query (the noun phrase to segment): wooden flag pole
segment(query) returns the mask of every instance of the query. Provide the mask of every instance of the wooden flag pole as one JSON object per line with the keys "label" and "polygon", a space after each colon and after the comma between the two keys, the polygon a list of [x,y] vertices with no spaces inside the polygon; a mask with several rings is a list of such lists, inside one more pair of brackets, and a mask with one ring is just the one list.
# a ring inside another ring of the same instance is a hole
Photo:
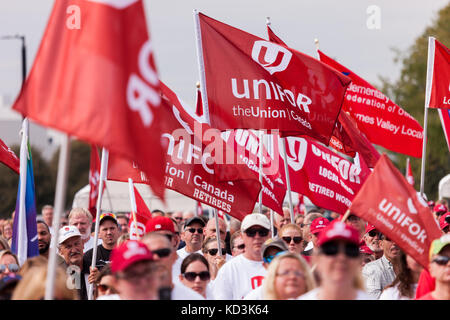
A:
{"label": "wooden flag pole", "polygon": [[424,121],[423,142],[422,153],[421,172],[420,191],[420,195],[424,198],[424,189],[425,173],[426,153],[427,133],[428,111],[429,107],[429,103],[431,96],[431,89],[432,83],[434,62],[435,42],[435,37],[429,37],[428,50],[427,68],[426,83],[425,102],[424,111]]}
{"label": "wooden flag pole", "polygon": [[[55,196],[54,213],[52,223],[55,231],[53,237],[54,245],[50,247],[46,283],[45,300],[53,300],[54,296],[54,286],[56,274],[57,262],[57,252],[59,232],[58,228],[60,224],[60,217],[63,211],[65,201],[67,185],[69,163],[70,161],[70,139],[68,135],[64,133],[59,156],[58,167]],[[81,275],[81,269],[79,274]]]}
{"label": "wooden flag pole", "polygon": [[349,216],[351,214],[350,210],[347,210],[344,215],[341,221],[341,222],[345,222],[345,221]]}
{"label": "wooden flag pole", "polygon": [[[107,149],[103,148],[102,153],[100,173],[99,189],[96,207],[96,217],[95,228],[94,241],[93,254],[92,259],[91,268],[96,268],[97,251],[98,247],[97,243],[98,241],[99,227],[99,223],[101,212],[101,207],[103,192],[103,186],[106,180],[107,174],[107,169],[108,163],[109,153]],[[91,284],[88,288],[88,299],[93,301],[93,287]]]}

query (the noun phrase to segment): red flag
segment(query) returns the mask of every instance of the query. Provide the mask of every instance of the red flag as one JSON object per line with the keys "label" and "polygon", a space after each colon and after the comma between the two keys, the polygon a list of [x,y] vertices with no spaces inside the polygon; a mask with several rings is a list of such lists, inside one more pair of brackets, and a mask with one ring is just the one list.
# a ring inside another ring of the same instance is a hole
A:
{"label": "red flag", "polygon": [[294,214],[306,215],[306,207],[304,203],[304,197],[302,194],[298,194],[298,202],[296,206],[294,208]]}
{"label": "red flag", "polygon": [[280,129],[282,135],[308,135],[326,144],[330,139],[343,101],[345,90],[351,80],[313,58],[284,46],[273,43],[225,24],[199,13],[199,19],[206,84],[207,98],[206,104],[209,112],[211,126],[220,130],[235,129]]}
{"label": "red flag", "polygon": [[410,159],[408,158],[407,157],[406,172],[405,177],[409,184],[410,184],[414,187],[415,182],[410,163]]}
{"label": "red flag", "polygon": [[19,159],[11,149],[0,139],[0,162],[3,163],[18,174],[19,174],[20,170],[20,161]]}
{"label": "red flag", "polygon": [[430,93],[430,101],[427,107],[436,108],[441,108],[450,109],[450,50],[445,46],[434,38],[432,38],[431,50],[430,54],[433,60],[431,65],[432,71],[431,79],[431,83],[429,83],[427,78],[427,86],[430,85],[431,92]]}
{"label": "red flag", "polygon": [[[95,145],[104,147],[113,153],[137,162],[142,169],[148,176],[153,192],[162,199],[164,194],[163,165],[164,156],[160,142],[159,114],[160,96],[159,81],[153,57],[153,45],[148,35],[142,0],[119,1],[105,0],[78,1],[74,0],[60,0],[55,2],[49,21],[31,71],[22,91],[14,105],[14,109],[44,126],[52,127]],[[69,5],[76,5],[82,14],[81,27],[77,29],[71,29],[66,24],[69,18],[66,12]],[[151,145],[151,148],[138,148],[143,145]]]}
{"label": "red flag", "polygon": [[357,126],[366,136],[368,140],[374,143],[393,151],[411,156],[420,158],[422,153],[422,149],[423,129],[417,121],[403,109],[366,81],[348,69],[327,56],[320,51],[318,51],[321,61],[350,77],[352,82],[348,88],[343,106],[343,110],[350,113],[351,117],[356,120]]}
{"label": "red flag", "polygon": [[89,176],[90,191],[89,194],[89,210],[93,217],[96,217],[96,206],[99,193],[100,176],[100,172],[101,164],[99,155],[97,147],[93,145],[91,145],[90,165]]}
{"label": "red flag", "polygon": [[[283,215],[283,203],[286,193],[286,187],[281,180],[281,175],[279,171],[280,166],[278,149],[271,152],[278,156],[272,158],[268,153],[268,151],[263,144],[262,155],[262,204]],[[250,130],[237,129],[228,131],[224,138],[229,146],[233,149],[239,158],[259,177],[260,165],[260,138]],[[273,135],[269,135],[269,139],[276,139],[275,142],[278,142],[278,136]],[[278,143],[271,144],[278,146]]]}
{"label": "red flag", "polygon": [[[292,191],[305,195],[317,206],[343,214],[344,214],[350,205],[352,200],[355,196],[370,173],[370,170],[362,166],[360,167],[339,156],[334,152],[308,138],[287,137],[286,144],[287,159]],[[286,181],[283,169],[283,181]]]}
{"label": "red flag", "polygon": [[[161,106],[164,122],[164,131],[163,138],[166,143],[166,155],[164,168],[165,172],[165,183],[166,187],[233,216],[240,220],[247,214],[252,212],[261,187],[255,175],[245,165],[218,164],[220,150],[214,151],[209,144],[211,140],[207,137],[208,133],[222,146],[227,146],[220,136],[220,131],[211,128],[206,124],[199,122],[194,112],[184,105],[171,90],[161,83],[164,96]],[[131,178],[138,183],[149,183],[146,175],[130,163],[110,155],[108,167],[108,180],[126,181]],[[226,168],[237,177],[231,183],[227,181],[219,181],[217,170],[222,166]]]}
{"label": "red flag", "polygon": [[[356,152],[359,152],[364,159],[369,167],[373,168],[380,156],[378,152],[371,144],[364,135],[358,128],[355,122],[342,110],[341,110],[332,136],[328,145],[332,147],[338,151],[355,158]],[[272,30],[268,25],[267,28],[269,40],[276,43],[288,47]],[[342,74],[337,71],[333,71],[338,75]],[[301,54],[296,51],[291,50],[296,54]]]}
{"label": "red flag", "polygon": [[[145,227],[147,223],[152,217],[151,212],[135,186],[133,185],[134,196],[136,208],[135,216],[132,212],[129,222],[130,238],[132,240],[140,240],[145,233]],[[136,217],[136,221],[134,220],[134,216]],[[137,228],[136,226],[137,223]]]}
{"label": "red flag", "polygon": [[197,201],[197,205],[196,208],[197,212],[197,216],[201,216],[203,214],[203,210],[200,202]]}
{"label": "red flag", "polygon": [[353,201],[350,210],[353,213],[372,224],[381,232],[393,241],[409,255],[410,255],[419,263],[426,268],[428,265],[429,258],[428,254],[430,245],[433,240],[440,237],[441,233],[435,220],[431,212],[426,203],[395,167],[384,153],[371,174],[366,181]]}
{"label": "red flag", "polygon": [[201,92],[198,87],[197,89],[196,102],[196,115],[200,117],[204,116],[203,115],[203,105],[201,96]]}

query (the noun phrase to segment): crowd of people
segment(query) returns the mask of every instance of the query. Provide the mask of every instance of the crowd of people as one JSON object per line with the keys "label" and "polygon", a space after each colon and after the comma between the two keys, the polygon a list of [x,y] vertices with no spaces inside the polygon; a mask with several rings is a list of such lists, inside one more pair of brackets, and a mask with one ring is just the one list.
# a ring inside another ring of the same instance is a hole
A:
{"label": "crowd of people", "polygon": [[[296,215],[292,224],[289,209],[284,209],[282,215],[264,209],[262,213],[250,213],[241,221],[234,218],[219,219],[189,212],[165,212],[155,209],[145,228],[145,234],[138,240],[130,240],[129,214],[102,213],[99,218],[98,242],[94,243],[94,222],[90,211],[75,207],[62,218],[60,226],[53,226],[53,207],[48,205],[43,207],[37,223],[39,255],[28,259],[22,265],[10,248],[13,235],[13,216],[8,220],[0,220],[0,300],[44,300],[50,247],[57,246],[57,268],[55,276],[54,299],[73,300],[77,299],[116,300],[284,300],[288,299],[311,300],[411,300],[415,299],[434,300],[450,300],[450,214],[446,200],[435,203],[430,200],[429,205],[442,232],[442,236],[432,242],[429,254],[429,267],[424,268],[385,235],[353,213],[344,219],[340,215],[317,208]],[[58,244],[54,239],[58,232]]]}

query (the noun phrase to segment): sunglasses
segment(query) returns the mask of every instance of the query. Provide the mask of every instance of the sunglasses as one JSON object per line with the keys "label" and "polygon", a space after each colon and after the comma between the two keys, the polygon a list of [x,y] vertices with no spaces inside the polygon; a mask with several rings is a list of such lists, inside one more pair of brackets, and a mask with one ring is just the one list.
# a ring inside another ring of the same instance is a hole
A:
{"label": "sunglasses", "polygon": [[191,233],[193,234],[197,231],[198,234],[203,234],[203,228],[196,228],[198,229],[194,228],[188,228],[187,230]]}
{"label": "sunglasses", "polygon": [[19,270],[19,266],[16,264],[1,264],[0,267],[0,273],[4,273],[8,268],[9,272],[15,273],[16,272]]}
{"label": "sunglasses", "polygon": [[195,279],[199,276],[201,281],[207,281],[210,279],[210,275],[209,271],[203,271],[199,273],[191,272],[185,272],[183,275],[185,279],[191,282],[195,281]]}
{"label": "sunglasses", "polygon": [[245,248],[245,244],[241,244],[237,246],[234,247],[240,250],[246,249]]}
{"label": "sunglasses", "polygon": [[368,234],[370,237],[374,237],[378,235],[381,239],[382,235],[380,232],[379,232],[375,230],[372,230],[368,232]]}
{"label": "sunglasses", "polygon": [[432,261],[433,262],[434,262],[441,266],[445,266],[450,260],[450,257],[446,256],[437,255]]}
{"label": "sunglasses", "polygon": [[109,286],[105,284],[99,284],[98,286],[97,284],[97,287],[100,291],[104,292],[108,290],[112,290],[110,291],[115,292],[115,289],[111,286]]}
{"label": "sunglasses", "polygon": [[182,217],[174,217],[175,220],[179,220],[179,221],[183,220]]}
{"label": "sunglasses", "polygon": [[321,247],[321,253],[322,253],[327,256],[334,256],[343,251],[345,255],[349,258],[357,258],[360,254],[358,245],[349,243],[343,245],[336,242],[330,242],[323,244]]}
{"label": "sunglasses", "polygon": [[292,243],[290,242],[293,241],[294,241],[295,244],[300,244],[303,239],[303,238],[299,236],[289,237],[285,236],[287,237],[282,237],[283,240],[288,244]]}
{"label": "sunglasses", "polygon": [[161,249],[153,250],[152,253],[158,255],[158,257],[162,258],[167,257],[171,254],[171,249],[169,248],[163,248]]}
{"label": "sunglasses", "polygon": [[[212,255],[210,256],[214,256],[218,253],[218,249],[211,249],[207,250],[208,254]],[[226,255],[226,249],[222,248],[221,253],[222,251],[222,255]]]}
{"label": "sunglasses", "polygon": [[270,263],[275,257],[284,252],[285,251],[281,251],[277,253],[276,254],[263,257],[263,261],[266,263]]}
{"label": "sunglasses", "polygon": [[253,229],[249,230],[246,230],[245,232],[248,237],[255,237],[256,233],[258,233],[260,237],[265,237],[269,234],[269,230],[265,229]]}

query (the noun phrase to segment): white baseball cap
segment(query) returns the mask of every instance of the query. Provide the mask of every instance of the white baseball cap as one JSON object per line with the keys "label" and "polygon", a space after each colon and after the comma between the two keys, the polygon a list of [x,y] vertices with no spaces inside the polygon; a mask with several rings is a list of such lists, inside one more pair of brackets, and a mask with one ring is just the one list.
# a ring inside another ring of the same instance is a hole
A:
{"label": "white baseball cap", "polygon": [[77,227],[73,226],[65,226],[59,229],[58,244],[61,244],[68,239],[75,236],[82,236]]}
{"label": "white baseball cap", "polygon": [[246,215],[242,222],[241,227],[241,231],[243,232],[253,226],[257,225],[267,229],[268,230],[270,230],[270,222],[268,218],[264,215],[259,213],[254,213]]}

